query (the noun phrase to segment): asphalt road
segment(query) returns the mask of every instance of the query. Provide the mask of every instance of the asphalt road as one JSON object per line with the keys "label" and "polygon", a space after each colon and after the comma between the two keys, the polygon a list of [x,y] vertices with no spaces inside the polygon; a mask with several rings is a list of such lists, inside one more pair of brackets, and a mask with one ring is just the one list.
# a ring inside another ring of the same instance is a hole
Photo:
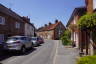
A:
{"label": "asphalt road", "polygon": [[54,64],[55,55],[56,51],[57,43],[59,41],[49,40],[45,40],[45,43],[43,44],[40,45],[42,46],[37,47],[33,50],[31,50],[27,51],[26,55],[20,55],[16,53],[14,55],[12,52],[12,54],[8,56],[9,57],[5,59],[0,62],[0,63],[5,64]]}

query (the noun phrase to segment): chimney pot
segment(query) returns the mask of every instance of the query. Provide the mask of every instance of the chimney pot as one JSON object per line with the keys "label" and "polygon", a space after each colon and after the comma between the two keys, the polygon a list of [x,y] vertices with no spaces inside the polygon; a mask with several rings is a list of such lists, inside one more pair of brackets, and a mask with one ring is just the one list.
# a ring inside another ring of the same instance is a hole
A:
{"label": "chimney pot", "polygon": [[53,23],[49,22],[49,26],[50,25]]}
{"label": "chimney pot", "polygon": [[45,27],[47,27],[47,24],[45,24]]}
{"label": "chimney pot", "polygon": [[59,20],[55,20],[55,23],[59,22],[57,21]]}

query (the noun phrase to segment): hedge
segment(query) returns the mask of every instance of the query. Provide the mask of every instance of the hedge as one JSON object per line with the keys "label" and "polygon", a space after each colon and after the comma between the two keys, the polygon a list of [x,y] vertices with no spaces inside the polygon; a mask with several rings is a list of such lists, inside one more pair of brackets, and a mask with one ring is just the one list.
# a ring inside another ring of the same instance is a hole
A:
{"label": "hedge", "polygon": [[77,64],[96,64],[96,56],[84,56],[86,57],[81,57],[77,62]]}

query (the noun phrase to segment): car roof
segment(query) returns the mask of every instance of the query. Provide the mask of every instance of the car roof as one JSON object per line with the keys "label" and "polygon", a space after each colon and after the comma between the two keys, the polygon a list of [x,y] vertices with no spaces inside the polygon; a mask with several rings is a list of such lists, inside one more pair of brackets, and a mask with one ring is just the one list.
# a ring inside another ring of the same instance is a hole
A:
{"label": "car roof", "polygon": [[[13,37],[18,37],[16,38],[24,37],[28,37],[26,36],[10,36]],[[9,36],[9,38],[10,38],[10,37]]]}

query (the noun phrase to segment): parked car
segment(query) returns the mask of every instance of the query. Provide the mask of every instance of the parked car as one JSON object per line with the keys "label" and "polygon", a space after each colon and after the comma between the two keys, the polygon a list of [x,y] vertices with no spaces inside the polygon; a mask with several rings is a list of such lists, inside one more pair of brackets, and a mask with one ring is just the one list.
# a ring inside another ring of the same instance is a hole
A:
{"label": "parked car", "polygon": [[25,53],[26,49],[29,48],[33,48],[33,45],[29,37],[25,36],[12,36],[11,38],[10,36],[6,42],[6,48],[7,50],[11,50],[22,51],[20,52]]}
{"label": "parked car", "polygon": [[31,41],[33,44],[33,46],[39,46],[40,45],[39,40],[39,38],[37,37],[33,37],[32,36]]}
{"label": "parked car", "polygon": [[38,40],[40,44],[43,44],[44,42],[43,38],[39,37],[38,36]]}

